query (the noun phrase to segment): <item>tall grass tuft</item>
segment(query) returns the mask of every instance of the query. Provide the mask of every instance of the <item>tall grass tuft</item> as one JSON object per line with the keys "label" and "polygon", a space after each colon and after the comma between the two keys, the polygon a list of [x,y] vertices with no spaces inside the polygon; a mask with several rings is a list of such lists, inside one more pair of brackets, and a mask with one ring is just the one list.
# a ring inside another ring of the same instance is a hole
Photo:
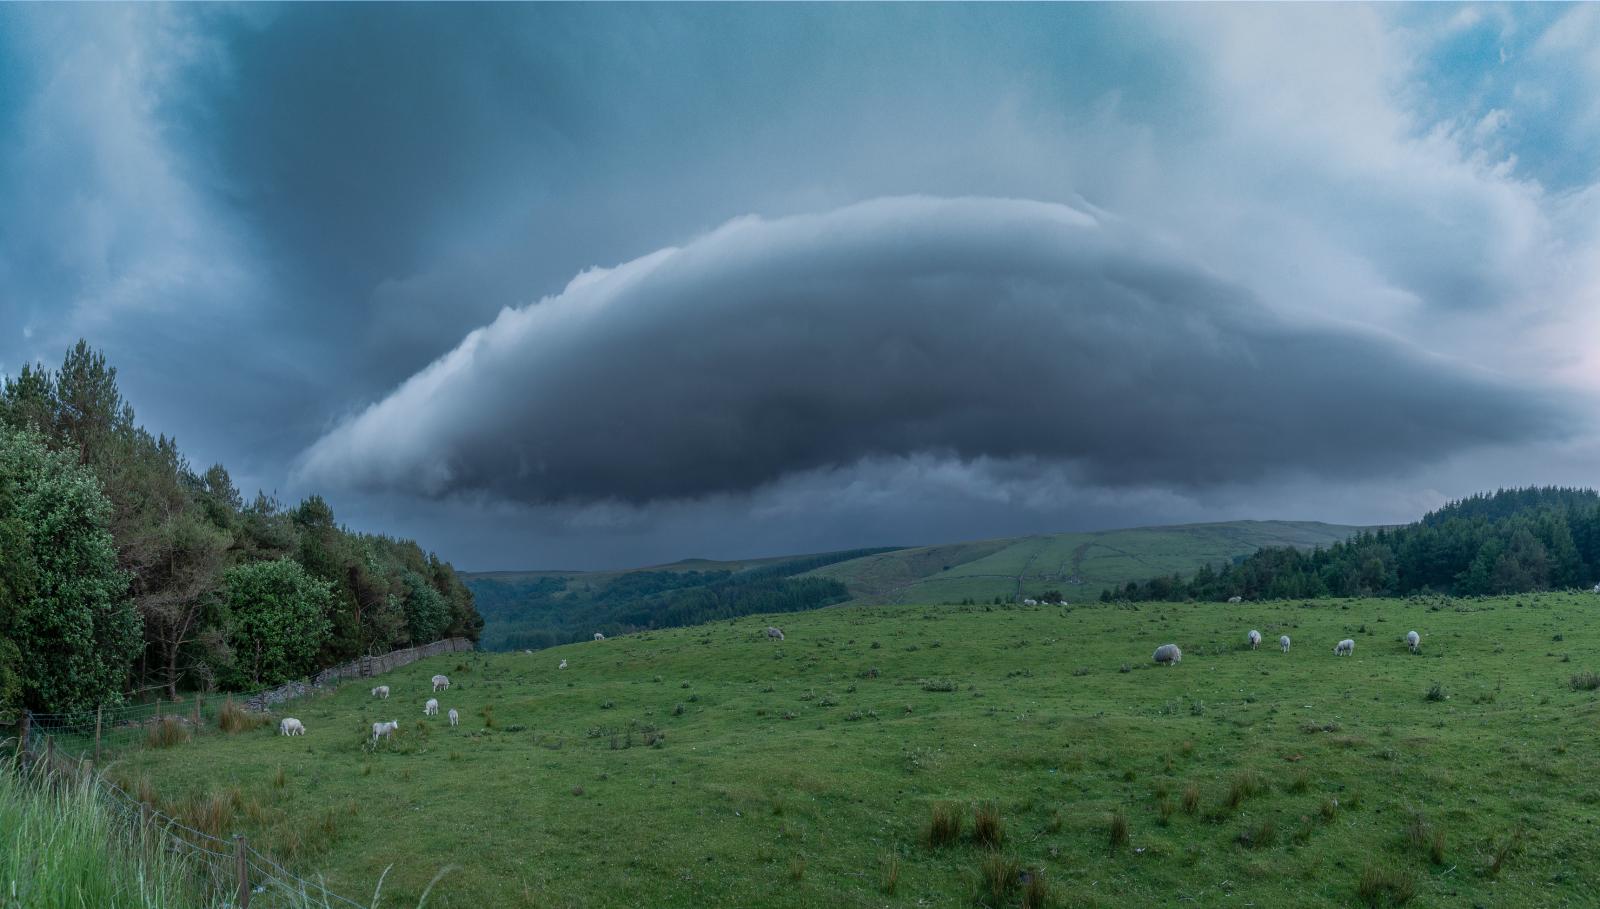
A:
{"label": "tall grass tuft", "polygon": [[0,880],[4,880],[8,897],[16,896],[18,905],[38,909],[77,909],[86,905],[135,909],[197,909],[210,904],[198,890],[190,863],[160,849],[156,833],[111,813],[99,800],[91,783],[63,780],[47,786],[39,779],[21,780],[9,773],[0,772]]}
{"label": "tall grass tuft", "polygon": [[1014,857],[1007,856],[997,850],[987,854],[981,862],[979,868],[979,891],[976,899],[982,905],[998,907],[1007,904],[1009,896],[1019,887],[1021,870],[1020,862]]}
{"label": "tall grass tuft", "polygon": [[1390,868],[1371,865],[1364,870],[1358,883],[1357,893],[1364,904],[1375,909],[1383,907],[1398,907],[1410,901],[1415,896],[1415,884],[1412,878],[1404,873]]}
{"label": "tall grass tuft", "polygon": [[899,856],[894,851],[885,851],[880,856],[880,889],[884,894],[892,896],[896,893],[899,883],[901,870]]}
{"label": "tall grass tuft", "polygon": [[1600,674],[1592,670],[1586,670],[1572,676],[1570,682],[1573,691],[1594,691],[1600,688]]}
{"label": "tall grass tuft", "polygon": [[190,737],[188,728],[178,717],[166,716],[161,718],[149,727],[147,735],[147,745],[154,749],[171,747],[188,741]]}
{"label": "tall grass tuft", "polygon": [[938,803],[932,806],[929,823],[924,834],[924,841],[930,847],[935,848],[952,844],[959,840],[963,823],[961,811],[958,806],[948,803]]}
{"label": "tall grass tuft", "polygon": [[1004,824],[997,804],[990,800],[976,805],[974,812],[973,840],[989,848],[997,848],[1004,842]]}
{"label": "tall grass tuft", "polygon": [[250,712],[229,698],[224,703],[218,714],[218,726],[223,732],[231,734],[253,731],[269,722],[269,718],[262,714]]}
{"label": "tall grass tuft", "polygon": [[1114,853],[1120,849],[1125,848],[1129,843],[1129,830],[1127,818],[1120,810],[1111,815],[1109,827],[1109,842],[1110,850]]}

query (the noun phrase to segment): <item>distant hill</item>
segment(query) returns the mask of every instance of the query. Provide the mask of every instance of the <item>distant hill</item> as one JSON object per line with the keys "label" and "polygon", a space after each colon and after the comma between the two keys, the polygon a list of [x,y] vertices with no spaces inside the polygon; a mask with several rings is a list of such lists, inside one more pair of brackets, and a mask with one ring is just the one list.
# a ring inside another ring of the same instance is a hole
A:
{"label": "distant hill", "polygon": [[587,572],[554,570],[463,573],[485,623],[482,642],[486,649],[537,649],[587,639],[597,630],[609,635],[651,628],[673,627],[760,612],[800,611],[838,604],[935,603],[1021,599],[1055,589],[1070,601],[1098,597],[1102,590],[1156,574],[1191,573],[1204,565],[1240,560],[1264,547],[1309,547],[1339,542],[1364,528],[1313,522],[1244,521],[1076,533],[1065,533],[901,549],[876,549],[731,561],[694,559],[637,569]]}
{"label": "distant hill", "polygon": [[1207,564],[1225,563],[1240,559],[1266,546],[1307,548],[1337,543],[1366,528],[1317,522],[1271,521],[1237,521],[1233,522],[1147,527],[1091,532],[1063,533],[914,548],[867,556],[812,570],[809,575],[838,580],[851,592],[853,604],[984,602],[1022,598],[1057,589],[1068,601],[1098,596],[1103,589],[1174,572],[1188,574]]}

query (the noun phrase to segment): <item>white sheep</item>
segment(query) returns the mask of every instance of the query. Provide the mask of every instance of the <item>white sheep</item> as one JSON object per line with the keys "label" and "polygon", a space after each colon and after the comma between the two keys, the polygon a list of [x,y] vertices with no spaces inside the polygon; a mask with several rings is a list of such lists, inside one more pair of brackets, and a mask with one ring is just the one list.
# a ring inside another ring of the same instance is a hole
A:
{"label": "white sheep", "polygon": [[1406,635],[1406,642],[1408,647],[1412,653],[1416,653],[1420,651],[1420,636],[1417,631],[1413,630]]}
{"label": "white sheep", "polygon": [[376,698],[383,699],[387,699],[390,694],[390,686],[382,685],[371,688],[371,695]]}
{"label": "white sheep", "polygon": [[399,727],[398,720],[392,720],[390,721],[380,721],[372,723],[372,742],[375,744],[380,737],[392,739],[393,733],[397,731]]}
{"label": "white sheep", "polygon": [[1227,601],[1228,603],[1233,604],[1242,603],[1242,597],[1237,595],[1230,597]]}
{"label": "white sheep", "polygon": [[1247,633],[1247,640],[1252,650],[1258,649],[1262,639],[1262,637],[1259,631],[1252,629]]}
{"label": "white sheep", "polygon": [[604,641],[605,637],[602,633],[596,632],[593,636],[593,641]]}
{"label": "white sheep", "polygon": [[1335,655],[1348,655],[1353,656],[1353,651],[1356,642],[1352,639],[1344,639],[1338,643],[1334,649]]}
{"label": "white sheep", "polygon": [[448,717],[449,725],[453,727],[459,726],[459,716],[458,711],[454,708],[448,709]]}
{"label": "white sheep", "polygon": [[436,716],[439,711],[439,703],[437,699],[430,698],[425,702],[424,713],[427,716]]}
{"label": "white sheep", "polygon": [[781,629],[771,626],[766,629],[766,635],[769,639],[780,640],[778,641],[784,640],[784,634]]}
{"label": "white sheep", "polygon": [[1156,663],[1161,664],[1174,665],[1181,661],[1182,656],[1180,648],[1175,643],[1162,644],[1154,651],[1153,658]]}
{"label": "white sheep", "polygon": [[568,668],[568,659],[562,659],[559,664],[558,669],[563,670]]}
{"label": "white sheep", "polygon": [[298,735],[304,735],[306,730],[300,719],[289,717],[284,717],[280,723],[280,734],[285,736]]}
{"label": "white sheep", "polygon": [[1282,635],[1280,638],[1280,647],[1282,652],[1287,653],[1290,651],[1291,643],[1290,635]]}
{"label": "white sheep", "polygon": [[1023,605],[1032,606],[1038,605],[1037,599],[1027,598],[1022,601]]}
{"label": "white sheep", "polygon": [[447,676],[440,674],[432,676],[432,690],[435,692],[448,689],[451,683]]}

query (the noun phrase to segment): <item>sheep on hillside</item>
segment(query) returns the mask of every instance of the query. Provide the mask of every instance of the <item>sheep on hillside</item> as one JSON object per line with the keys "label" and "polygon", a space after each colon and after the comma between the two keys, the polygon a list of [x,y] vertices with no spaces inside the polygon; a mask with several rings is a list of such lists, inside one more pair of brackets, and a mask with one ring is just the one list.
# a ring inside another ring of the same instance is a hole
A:
{"label": "sheep on hillside", "polygon": [[1182,656],[1181,649],[1175,644],[1170,643],[1162,645],[1156,649],[1153,655],[1154,662],[1159,664],[1174,665],[1181,661]]}
{"label": "sheep on hillside", "polygon": [[1420,636],[1417,631],[1413,630],[1406,635],[1406,642],[1408,647],[1412,653],[1416,653],[1420,651]]}
{"label": "sheep on hillside", "polygon": [[602,633],[596,632],[593,636],[593,640],[598,642],[600,641],[604,641],[605,637]]}
{"label": "sheep on hillside", "polygon": [[1262,639],[1262,637],[1259,631],[1252,629],[1247,633],[1247,640],[1249,645],[1252,650],[1258,649]]}
{"label": "sheep on hillside", "polygon": [[447,676],[440,674],[432,676],[432,690],[435,692],[448,689],[451,683]]}
{"label": "sheep on hillside", "polygon": [[769,625],[765,631],[767,638],[780,641],[784,639],[784,634],[781,629]]}
{"label": "sheep on hillside", "polygon": [[383,699],[389,698],[390,690],[389,686],[381,685],[371,689],[371,695],[376,698]]}
{"label": "sheep on hillside", "polygon": [[458,712],[454,707],[448,710],[448,717],[449,725],[453,727],[459,726],[459,716]]}
{"label": "sheep on hillside", "polygon": [[280,723],[280,734],[286,736],[305,734],[305,727],[299,719],[290,717],[284,717]]}
{"label": "sheep on hillside", "polygon": [[1237,595],[1228,598],[1227,602],[1231,604],[1236,604],[1242,602],[1242,597]]}
{"label": "sheep on hillside", "polygon": [[568,659],[562,659],[558,665],[558,669],[563,670],[568,668]]}
{"label": "sheep on hillside", "polygon": [[439,703],[437,699],[430,698],[425,702],[424,713],[427,716],[436,716],[439,711]]}
{"label": "sheep on hillside", "polygon": [[1355,644],[1354,639],[1344,639],[1338,643],[1334,649],[1335,655],[1348,655],[1353,656],[1353,651]]}
{"label": "sheep on hillside", "polygon": [[1280,638],[1280,647],[1282,652],[1286,653],[1290,651],[1291,643],[1290,635],[1282,635]]}
{"label": "sheep on hillside", "polygon": [[399,729],[397,720],[381,721],[372,723],[372,732],[371,741],[375,744],[380,737],[392,739],[393,733]]}

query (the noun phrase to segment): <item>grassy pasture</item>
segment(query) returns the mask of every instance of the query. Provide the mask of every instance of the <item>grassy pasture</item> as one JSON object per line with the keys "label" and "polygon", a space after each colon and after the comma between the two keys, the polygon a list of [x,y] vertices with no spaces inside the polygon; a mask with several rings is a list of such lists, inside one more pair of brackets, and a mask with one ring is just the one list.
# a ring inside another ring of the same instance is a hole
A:
{"label": "grassy pasture", "polygon": [[[1600,889],[1600,692],[1573,687],[1573,675],[1600,667],[1600,596],[1549,594],[1427,603],[1386,600],[1117,606],[840,608],[663,631],[527,654],[456,655],[420,662],[382,678],[395,695],[379,703],[359,685],[286,708],[310,730],[304,738],[277,738],[270,727],[124,755],[110,771],[203,828],[245,832],[307,877],[322,873],[333,890],[366,901],[387,866],[383,905],[412,905],[442,866],[457,866],[433,891],[428,906],[1023,906],[1257,905],[1594,906]],[[440,701],[463,715],[459,730],[421,713],[435,671],[456,681]],[[393,745],[366,746],[369,723],[395,717],[404,729]],[[1153,667],[1150,652],[1168,640],[1184,647],[1181,666]],[[1423,655],[1409,655],[1400,639],[1413,627],[1423,634]],[[1333,656],[1332,644],[1347,636],[1358,641],[1353,659]],[[1267,639],[1259,652],[1242,647],[1250,627]],[[760,632],[772,620],[788,639],[769,643]],[[1280,633],[1294,637],[1291,654],[1277,651]]]}
{"label": "grassy pasture", "polygon": [[1071,601],[1098,598],[1101,590],[1176,572],[1189,574],[1205,564],[1222,564],[1266,546],[1315,546],[1343,540],[1360,528],[1316,522],[1268,521],[1231,522],[1053,534],[908,549],[858,558],[813,570],[808,574],[841,580],[859,603],[954,603],[969,598],[982,602],[998,597],[1018,599],[1058,588]]}

